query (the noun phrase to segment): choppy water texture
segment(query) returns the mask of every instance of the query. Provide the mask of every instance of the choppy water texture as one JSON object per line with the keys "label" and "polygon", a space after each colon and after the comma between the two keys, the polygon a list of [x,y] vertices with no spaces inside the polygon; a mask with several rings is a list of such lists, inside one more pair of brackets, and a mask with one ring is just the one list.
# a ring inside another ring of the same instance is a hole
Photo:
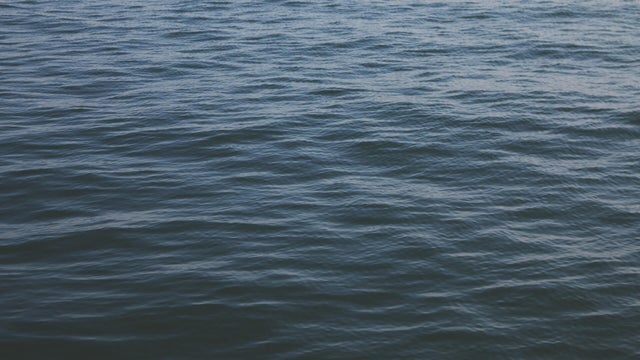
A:
{"label": "choppy water texture", "polygon": [[640,4],[636,1],[176,1],[91,1],[1,1],[0,8],[0,347],[3,359],[143,359],[437,359],[640,358]]}

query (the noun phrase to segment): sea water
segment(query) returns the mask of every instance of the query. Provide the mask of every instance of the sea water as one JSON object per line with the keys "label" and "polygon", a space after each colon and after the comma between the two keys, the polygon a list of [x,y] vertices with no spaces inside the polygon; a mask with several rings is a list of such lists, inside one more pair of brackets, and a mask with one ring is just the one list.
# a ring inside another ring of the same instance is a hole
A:
{"label": "sea water", "polygon": [[640,3],[636,1],[473,1],[367,0],[267,1],[125,0],[49,1],[0,1],[0,357],[7,359],[630,359],[640,357]]}

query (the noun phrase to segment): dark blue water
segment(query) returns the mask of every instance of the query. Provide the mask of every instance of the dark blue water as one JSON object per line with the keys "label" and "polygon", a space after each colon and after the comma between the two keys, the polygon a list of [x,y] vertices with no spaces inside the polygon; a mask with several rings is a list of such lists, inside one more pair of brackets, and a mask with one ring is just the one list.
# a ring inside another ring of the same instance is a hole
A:
{"label": "dark blue water", "polygon": [[566,359],[636,359],[640,357],[640,6],[637,1],[298,1],[95,0],[89,1],[0,1],[0,356],[4,359]]}

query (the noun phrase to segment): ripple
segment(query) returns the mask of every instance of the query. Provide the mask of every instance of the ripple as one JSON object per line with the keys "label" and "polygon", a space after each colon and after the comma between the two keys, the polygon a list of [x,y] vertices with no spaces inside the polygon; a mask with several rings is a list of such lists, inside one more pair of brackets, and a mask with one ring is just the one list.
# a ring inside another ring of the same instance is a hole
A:
{"label": "ripple", "polygon": [[585,3],[412,2],[252,1],[173,1],[136,4],[90,1],[76,4],[47,1],[1,4],[0,67],[0,202],[0,279],[8,290],[0,294],[2,349],[12,358],[141,356],[176,358],[423,358],[522,357],[631,358],[640,354],[634,334],[638,333],[638,223],[640,190],[636,151],[639,147],[637,5],[628,1]]}

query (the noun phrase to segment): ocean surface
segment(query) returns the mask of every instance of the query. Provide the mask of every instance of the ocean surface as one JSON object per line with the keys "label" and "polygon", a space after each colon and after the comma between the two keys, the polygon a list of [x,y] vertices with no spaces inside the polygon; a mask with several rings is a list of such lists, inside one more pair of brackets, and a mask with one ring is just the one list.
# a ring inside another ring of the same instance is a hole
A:
{"label": "ocean surface", "polygon": [[14,359],[640,359],[640,1],[425,1],[413,0],[221,1],[169,0],[0,1],[0,358]]}

